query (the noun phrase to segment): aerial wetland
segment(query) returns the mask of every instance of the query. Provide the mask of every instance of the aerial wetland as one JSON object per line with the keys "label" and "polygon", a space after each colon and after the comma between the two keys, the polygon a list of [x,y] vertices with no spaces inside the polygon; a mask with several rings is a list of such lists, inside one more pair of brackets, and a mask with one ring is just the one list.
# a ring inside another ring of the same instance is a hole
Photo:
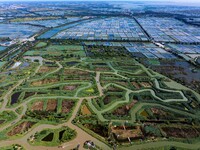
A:
{"label": "aerial wetland", "polygon": [[200,46],[199,17],[200,7],[170,5],[164,2],[157,5],[151,2],[72,2],[0,2],[0,150],[55,150],[63,149],[76,150],[80,149],[103,150],[117,149],[122,150],[195,150],[200,148],[200,66]]}

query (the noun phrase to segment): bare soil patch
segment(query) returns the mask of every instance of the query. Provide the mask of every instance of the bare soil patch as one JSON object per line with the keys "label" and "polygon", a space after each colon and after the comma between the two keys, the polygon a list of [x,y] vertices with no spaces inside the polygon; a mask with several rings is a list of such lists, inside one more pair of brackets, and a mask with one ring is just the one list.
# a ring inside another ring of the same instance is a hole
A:
{"label": "bare soil patch", "polygon": [[57,83],[59,80],[57,79],[42,79],[44,80],[35,81],[30,84],[34,86],[39,86],[47,84]]}
{"label": "bare soil patch", "polygon": [[116,127],[111,127],[112,132],[115,136],[115,138],[119,141],[125,141],[127,140],[128,142],[128,138],[133,139],[138,139],[143,138],[143,134],[139,126],[133,127],[128,127],[118,126]]}
{"label": "bare soil patch", "polygon": [[84,115],[91,115],[91,112],[86,105],[83,105],[81,109],[81,114]]}
{"label": "bare soil patch", "polygon": [[135,82],[131,82],[132,84],[137,90],[141,88],[139,84]]}
{"label": "bare soil patch", "polygon": [[46,111],[55,112],[56,112],[57,104],[57,100],[48,100],[47,105]]}
{"label": "bare soil patch", "polygon": [[90,73],[85,71],[77,70],[70,69],[72,70],[67,69],[65,71],[64,69],[64,74],[67,75],[72,75],[70,74],[75,75],[73,74],[80,75],[89,75]]}
{"label": "bare soil patch", "polygon": [[43,110],[44,102],[42,101],[39,101],[35,102],[32,106],[31,111],[42,111]]}
{"label": "bare soil patch", "polygon": [[14,127],[11,131],[7,133],[8,136],[12,136],[17,134],[21,134],[26,131],[30,128],[36,123],[34,122],[27,121],[23,122],[20,124]]}
{"label": "bare soil patch", "polygon": [[171,137],[180,138],[192,138],[199,137],[200,135],[200,133],[195,128],[189,127],[162,127],[162,129],[167,135],[167,136]]}
{"label": "bare soil patch", "polygon": [[128,115],[130,110],[131,110],[131,109],[137,102],[137,100],[133,100],[131,103],[118,108],[115,110],[114,111],[112,114],[117,116],[121,116]]}
{"label": "bare soil patch", "polygon": [[44,66],[40,67],[40,69],[38,71],[38,73],[45,73],[50,72],[56,69],[56,67],[53,67]]}
{"label": "bare soil patch", "polygon": [[140,82],[140,85],[144,87],[145,88],[151,88],[152,86],[153,85],[148,82]]}
{"label": "bare soil patch", "polygon": [[110,68],[104,67],[97,67],[96,66],[95,71],[110,71]]}
{"label": "bare soil patch", "polygon": [[64,90],[72,91],[78,87],[78,85],[66,85],[63,87],[63,91]]}
{"label": "bare soil patch", "polygon": [[62,103],[62,113],[69,113],[73,107],[75,103],[74,101],[70,100],[63,100]]}

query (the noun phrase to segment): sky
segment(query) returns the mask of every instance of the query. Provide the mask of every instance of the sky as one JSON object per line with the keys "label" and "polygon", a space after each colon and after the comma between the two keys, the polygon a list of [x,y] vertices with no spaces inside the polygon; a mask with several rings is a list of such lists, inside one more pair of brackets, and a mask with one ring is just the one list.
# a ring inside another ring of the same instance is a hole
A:
{"label": "sky", "polygon": [[[164,2],[168,1],[178,3],[200,3],[200,0],[124,0],[127,1],[160,1]],[[2,1],[6,2],[5,1],[7,2],[12,1],[124,1],[122,0],[0,0],[0,2]]]}

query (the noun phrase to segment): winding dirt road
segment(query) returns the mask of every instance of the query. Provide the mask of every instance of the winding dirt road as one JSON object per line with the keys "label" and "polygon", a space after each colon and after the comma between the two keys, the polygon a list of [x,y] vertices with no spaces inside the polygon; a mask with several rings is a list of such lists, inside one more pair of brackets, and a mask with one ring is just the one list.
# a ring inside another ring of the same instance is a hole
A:
{"label": "winding dirt road", "polygon": [[[31,129],[24,136],[17,138],[19,139],[0,141],[0,147],[9,146],[13,144],[18,144],[22,145],[25,149],[30,150],[53,150],[68,149],[66,150],[75,148],[80,143],[80,148],[78,149],[83,149],[83,145],[85,141],[90,140],[100,147],[104,150],[110,150],[110,147],[104,143],[98,140],[80,128],[71,123],[74,118],[75,118],[83,100],[83,99],[87,99],[89,105],[97,114],[100,120],[107,121],[101,114],[108,111],[112,108],[116,106],[121,103],[127,103],[129,100],[129,94],[133,92],[141,92],[146,90],[136,91],[134,91],[113,83],[108,84],[103,88],[100,83],[100,78],[101,72],[96,72],[96,75],[95,79],[99,93],[99,96],[82,97],[78,97],[79,92],[80,92],[86,88],[88,88],[93,85],[90,82],[83,87],[78,90],[77,91],[74,96],[70,97],[64,96],[54,96],[38,97],[34,97],[29,99],[25,102],[20,104],[15,108],[6,108],[9,98],[13,90],[19,86],[23,83],[25,79],[18,81],[16,85],[8,91],[4,97],[4,101],[0,110],[0,112],[5,110],[9,110],[14,111],[21,106],[23,106],[23,110],[21,114],[17,114],[17,119],[13,121],[17,122],[20,121],[22,117],[25,113],[27,109],[27,104],[31,101],[35,99],[42,98],[69,98],[78,99],[78,101],[71,116],[69,120],[64,123],[54,126],[56,125],[45,124],[41,124]],[[39,132],[45,129],[57,129],[62,127],[67,126],[77,131],[77,136],[71,141],[61,144],[62,148],[57,147],[39,146],[34,146],[30,144],[27,140],[33,135],[37,132]],[[99,111],[92,105],[91,99],[96,97],[103,96],[103,89],[112,84],[126,90],[125,98],[126,100],[122,102],[115,102],[112,106],[101,111]],[[193,144],[193,145],[176,142],[166,141],[159,141],[155,143],[147,143],[139,145],[134,145],[129,147],[123,148],[118,149],[125,149],[129,150],[153,147],[157,147],[167,145],[176,145],[182,147],[192,148],[194,149],[200,147],[200,143]],[[109,64],[114,72],[103,72],[108,73],[114,74],[120,77],[124,79],[128,78],[117,73],[119,72]],[[47,76],[60,70],[63,66],[57,61],[58,68],[42,77],[43,78]],[[178,100],[176,99],[169,100],[165,100],[165,102],[176,101],[187,101],[183,94],[183,99]],[[161,89],[156,79],[155,83],[158,89],[170,92],[172,90]],[[35,75],[39,69],[42,65],[43,59],[39,58],[40,59],[40,63],[39,67],[35,71]],[[1,131],[11,126],[11,124],[8,124],[0,129]],[[135,120],[135,113],[137,112],[132,112],[132,120]],[[154,97],[156,97],[154,91],[147,90],[151,92]],[[149,76],[155,77],[149,73]],[[138,109],[144,105],[143,103]],[[142,66],[141,66],[144,70],[146,69]],[[89,72],[94,72],[96,71],[88,71]],[[38,79],[32,79],[37,81]],[[84,70],[80,69],[78,70]],[[33,58],[28,58],[31,59]]]}

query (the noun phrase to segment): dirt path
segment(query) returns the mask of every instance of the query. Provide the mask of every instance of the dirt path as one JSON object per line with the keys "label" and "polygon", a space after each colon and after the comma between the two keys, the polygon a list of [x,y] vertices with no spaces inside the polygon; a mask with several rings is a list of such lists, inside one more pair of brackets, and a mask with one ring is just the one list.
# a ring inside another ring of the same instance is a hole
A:
{"label": "dirt path", "polygon": [[103,96],[103,89],[100,83],[100,72],[96,72],[96,77],[95,78],[98,90],[100,94],[100,96]]}
{"label": "dirt path", "polygon": [[[29,80],[29,82],[35,81],[43,79],[48,76],[57,72],[62,68],[64,67],[57,61],[56,60],[56,64],[58,65],[58,68],[44,75],[39,78]],[[37,73],[42,65],[41,64],[35,72],[35,75]]]}
{"label": "dirt path", "polygon": [[75,95],[73,96],[77,98],[79,93],[83,90],[91,87],[93,85],[90,83],[88,83],[88,85],[78,89],[75,94]]}
{"label": "dirt path", "polygon": [[157,89],[167,92],[175,92],[179,93],[182,97],[181,99],[162,99],[156,95],[157,94],[153,91],[155,90],[149,89],[143,89],[134,91],[122,86],[115,83],[109,83],[103,87],[106,88],[111,85],[114,85],[118,87],[127,91],[131,91],[133,93],[137,93],[144,92],[146,91],[151,93],[154,97],[163,102],[185,102],[189,100],[184,96],[184,95],[182,91],[178,90],[174,91],[176,90],[171,90],[160,88],[159,84],[157,80],[158,79],[154,79],[155,85]]}
{"label": "dirt path", "polygon": [[[71,129],[75,129],[77,133],[77,137],[73,140],[69,142],[62,144],[63,148],[69,149],[73,149],[74,148],[79,144],[80,144],[80,149],[82,149],[83,145],[86,140],[90,140],[94,142],[103,149],[108,150],[110,149],[110,147],[93,137],[78,127],[72,124],[71,121],[75,118],[83,100],[83,98],[81,98],[77,104],[69,120],[65,123],[54,126],[55,125],[43,124],[39,125],[31,130],[27,134],[20,138],[15,140],[7,140],[0,142],[0,147],[8,146],[14,144],[18,144],[22,145],[25,149],[30,150],[39,150],[37,149],[44,150],[52,150],[61,149],[57,147],[39,146],[33,146],[28,143],[27,140],[30,136],[36,134],[34,133],[39,132],[46,128],[53,129],[62,128],[60,127],[67,126],[71,128]],[[21,106],[23,106],[23,110],[21,114],[17,114],[17,119],[13,120],[13,122],[17,122],[21,120],[21,118],[25,113],[27,109],[27,104],[31,101],[35,99],[52,98],[70,98],[77,99],[78,93],[84,89],[87,88],[91,87],[92,83],[88,83],[88,85],[81,88],[77,90],[77,91],[73,97],[61,96],[54,96],[38,97],[34,97],[29,99],[25,102],[22,103],[15,108],[5,108],[7,104],[9,97],[14,89],[18,87],[23,81],[24,80],[20,80],[4,97],[4,103],[2,108],[1,111],[6,110],[10,110],[14,111]],[[63,67],[57,61],[57,63],[59,67],[54,71],[44,76],[54,73],[58,71]],[[2,130],[1,131],[11,126],[11,124],[9,124],[0,129]],[[92,96],[90,97],[84,97],[87,99],[95,98],[98,96]],[[36,74],[39,69],[41,65],[41,63],[35,71]],[[99,75],[98,73],[96,78],[99,82]]]}
{"label": "dirt path", "polygon": [[15,86],[11,88],[3,97],[3,102],[2,106],[0,110],[0,112],[4,111],[8,103],[10,96],[14,89],[16,89],[19,85],[23,83],[24,79],[21,79],[21,81],[20,79],[16,85],[13,85]]}
{"label": "dirt path", "polygon": [[[151,93],[154,97],[161,101],[166,102],[166,103],[169,102],[176,101],[174,102],[184,101],[188,101],[188,99],[183,95],[182,91],[176,91],[179,92],[182,96],[184,98],[180,99],[168,99],[164,100],[158,97],[152,89],[145,89],[134,91],[133,91],[122,86],[114,83],[110,83],[103,87],[106,89],[106,88],[111,85],[115,85],[115,86],[125,90],[126,92],[125,96],[125,100],[121,101],[117,101],[112,104],[111,106],[104,109],[100,111],[96,109],[97,108],[93,105],[91,100],[88,101],[88,104],[92,110],[96,113],[99,119],[104,122],[104,121],[108,121],[108,120],[104,118],[102,114],[109,111],[113,109],[119,105],[121,104],[125,104],[129,102],[130,101],[129,98],[130,93],[135,93],[146,92],[146,91]],[[158,81],[155,78],[155,84],[157,88],[163,91],[171,92],[175,92],[174,91],[160,88]],[[135,111],[141,109],[141,107],[133,107],[135,108],[131,111],[134,111],[136,113]],[[133,121],[136,119],[132,118],[132,122]],[[152,104],[155,105],[157,104]]]}
{"label": "dirt path", "polygon": [[[100,96],[104,96],[103,95],[103,89],[113,84],[118,87],[124,89],[126,92],[124,101],[118,101],[114,103],[109,107],[99,112],[92,104],[91,99],[99,96],[84,97],[79,98],[78,95],[81,91],[92,86],[91,82],[85,83],[86,86],[79,88],[76,92],[73,97],[65,96],[53,96],[37,97],[33,97],[20,104],[15,108],[6,108],[9,98],[13,90],[22,84],[25,79],[20,80],[13,88],[9,90],[3,98],[4,100],[0,112],[4,110],[9,110],[14,111],[21,106],[23,106],[23,110],[21,114],[17,114],[17,119],[13,120],[13,122],[17,122],[21,120],[22,116],[24,115],[27,110],[27,104],[31,101],[37,99],[51,98],[79,99],[73,112],[69,120],[62,124],[56,125],[45,124],[41,124],[31,130],[24,136],[14,140],[10,140],[0,141],[0,147],[8,146],[14,144],[18,144],[22,145],[25,149],[30,150],[58,150],[62,149],[57,147],[39,146],[35,146],[28,144],[27,140],[30,136],[47,128],[52,129],[57,129],[66,126],[70,127],[71,129],[75,129],[77,133],[77,137],[73,140],[62,144],[63,148],[67,149],[71,149],[75,148],[79,143],[82,150],[83,145],[86,140],[90,140],[99,146],[104,150],[112,149],[104,143],[98,140],[84,131],[80,128],[72,124],[72,120],[75,118],[83,100],[83,99],[87,99],[90,107],[97,114],[98,118],[102,121],[108,121],[101,115],[104,113],[112,109],[118,105],[122,103],[129,103],[129,97],[130,93],[137,93],[141,92],[148,91],[155,97],[164,102],[179,101],[187,101],[187,99],[180,93],[183,97],[183,99],[173,99],[163,100],[156,96],[155,92],[150,89],[146,89],[135,91],[129,89],[114,83],[110,83],[103,87],[101,86],[100,82],[100,78],[101,74],[105,73],[114,74],[124,79],[128,78],[118,74],[119,70],[115,70],[109,62],[109,65],[114,72],[98,72],[87,70],[76,68],[75,69],[96,73],[95,79]],[[142,145],[135,145],[130,147],[122,148],[118,149],[124,149],[128,150],[145,148],[154,147],[158,147],[166,145],[174,145],[182,147],[193,148],[195,149],[200,147],[200,143],[192,144],[194,145],[177,142],[163,141],[158,142],[141,144]],[[63,66],[56,60],[58,67],[55,71],[50,72],[39,78],[30,80],[37,80],[42,79],[46,77],[51,74],[58,72]],[[137,105],[137,107],[131,111],[131,117],[132,121],[135,121],[135,113],[146,104],[140,104],[142,105]],[[158,75],[152,75],[142,64],[141,67],[150,77],[154,78]],[[172,92],[172,90],[162,89],[159,85],[158,81],[156,79],[155,84],[158,89],[168,92]],[[43,59],[39,58],[40,65],[38,67],[35,71],[35,75],[39,69],[42,65]],[[0,129],[1,131],[11,126],[11,124],[9,124]],[[42,87],[40,88],[46,88],[53,85],[52,85]],[[66,84],[64,83],[59,83],[55,85]],[[166,107],[173,111],[174,109]],[[156,106],[156,103],[151,105]],[[138,70],[136,74],[140,73]],[[180,111],[181,114],[185,112]],[[29,59],[35,59],[33,58],[26,58]],[[181,92],[180,90],[176,92]],[[122,119],[118,121],[123,121]],[[34,87],[37,88],[39,87]],[[185,114],[188,115],[190,114]]]}

